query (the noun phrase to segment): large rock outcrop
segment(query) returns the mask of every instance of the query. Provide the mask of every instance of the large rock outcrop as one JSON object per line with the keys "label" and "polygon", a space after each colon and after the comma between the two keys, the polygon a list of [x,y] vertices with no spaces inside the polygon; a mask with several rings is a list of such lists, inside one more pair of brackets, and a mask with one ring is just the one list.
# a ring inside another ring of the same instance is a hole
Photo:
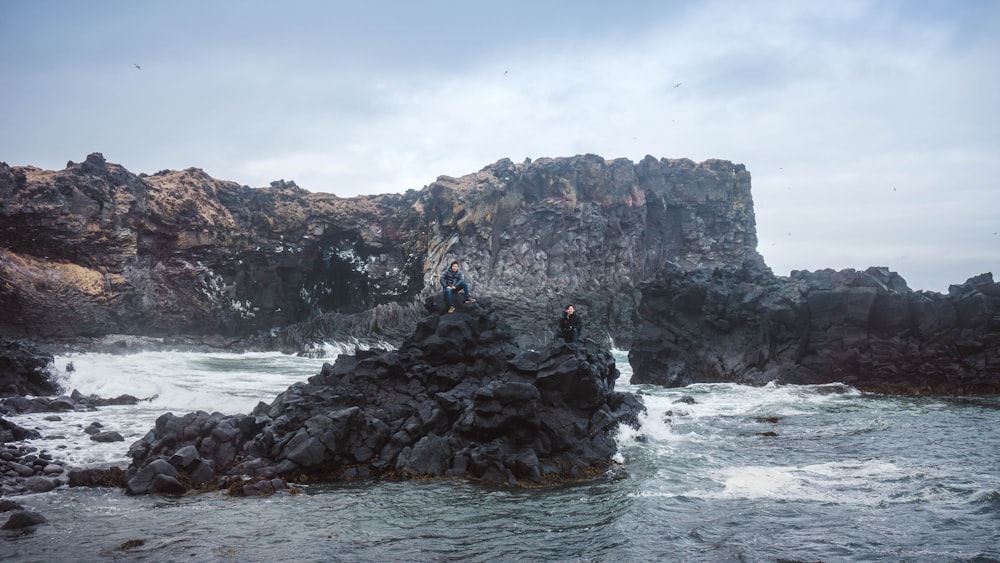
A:
{"label": "large rock outcrop", "polygon": [[588,333],[627,346],[633,334],[632,313],[638,301],[637,285],[670,260],[690,268],[759,260],[749,174],[743,166],[720,160],[608,160],[592,155],[519,163],[503,160],[462,178],[443,177],[419,191],[344,199],[327,193],[311,193],[282,180],[262,189],[214,179],[197,168],[137,176],[95,154],[60,171],[0,165],[0,334],[38,339],[125,335],[210,337],[210,344],[300,350],[320,340],[375,338],[399,344],[424,313],[424,298],[438,290],[437,275],[452,259],[460,259],[478,295],[491,297],[504,311],[522,344],[546,339],[563,304],[574,302],[588,321]]}
{"label": "large rock outcrop", "polygon": [[951,287],[947,294],[910,290],[902,278],[885,268],[835,271],[795,272],[789,277],[776,277],[768,270],[750,262],[742,266],[689,271],[679,266],[667,266],[642,292],[637,336],[629,355],[634,383],[652,383],[671,387],[703,382],[818,384],[840,382],[868,391],[902,394],[1000,394],[1000,285],[987,273]]}
{"label": "large rock outcrop", "polygon": [[158,418],[155,428],[130,448],[132,463],[127,475],[129,493],[171,492],[226,483],[231,490],[241,491],[242,475],[265,480],[323,481],[366,478],[464,477],[505,484],[538,483],[587,477],[610,467],[617,448],[613,436],[619,422],[636,425],[642,406],[638,396],[613,391],[618,372],[610,352],[592,342],[570,345],[558,341],[531,352],[515,347],[510,331],[488,302],[463,305],[453,314],[432,314],[420,320],[415,330],[398,351],[369,351],[341,357],[306,382],[294,384],[269,405],[261,403],[250,415],[227,416],[202,412],[178,416],[168,413]]}
{"label": "large rock outcrop", "polygon": [[51,354],[28,342],[3,338],[0,338],[0,398],[28,395],[51,395],[56,393],[60,390],[50,370],[55,359]]}

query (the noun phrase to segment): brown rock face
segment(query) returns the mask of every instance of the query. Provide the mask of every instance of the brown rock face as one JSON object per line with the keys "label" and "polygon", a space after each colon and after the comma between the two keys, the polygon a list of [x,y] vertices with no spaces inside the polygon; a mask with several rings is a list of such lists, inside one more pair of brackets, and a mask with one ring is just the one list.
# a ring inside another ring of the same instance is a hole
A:
{"label": "brown rock face", "polygon": [[418,192],[349,198],[308,192],[284,180],[256,189],[212,178],[196,168],[138,176],[96,154],[59,172],[0,164],[0,311],[0,335],[52,338],[125,334],[153,336],[212,336],[216,344],[242,338],[245,345],[297,350],[324,339],[373,338],[399,343],[425,311],[423,299],[438,292],[437,276],[452,259],[460,260],[475,292],[499,304],[522,343],[536,344],[551,337],[556,317],[565,303],[574,302],[587,321],[584,336],[629,345],[633,332],[632,313],[638,301],[637,284],[670,261],[692,268],[762,260],[758,254],[749,174],[743,166],[719,160],[700,162],[647,158],[638,163],[589,155],[514,164],[506,159],[462,178],[443,177]]}

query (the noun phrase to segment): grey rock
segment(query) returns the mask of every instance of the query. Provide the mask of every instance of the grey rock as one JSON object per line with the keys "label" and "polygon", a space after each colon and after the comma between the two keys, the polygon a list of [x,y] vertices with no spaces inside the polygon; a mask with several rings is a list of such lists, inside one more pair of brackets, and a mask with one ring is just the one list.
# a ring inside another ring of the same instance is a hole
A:
{"label": "grey rock", "polygon": [[[369,350],[341,356],[307,381],[293,384],[266,408],[258,405],[253,415],[224,416],[205,412],[160,416],[154,429],[132,446],[128,486],[133,495],[151,491],[150,478],[168,458],[190,482],[207,481],[207,477],[195,477],[199,459],[212,458],[212,469],[229,491],[245,495],[270,494],[267,485],[255,482],[274,478],[320,480],[458,476],[510,484],[583,478],[608,469],[616,450],[614,432],[620,422],[637,426],[642,404],[637,396],[613,391],[617,370],[611,352],[589,341],[571,345],[558,341],[533,351],[519,351],[508,328],[487,298],[457,314],[432,314],[420,320],[415,331],[397,351]],[[215,456],[224,445],[225,452],[241,452],[241,456]],[[528,361],[510,361],[517,355],[529,355]],[[527,365],[537,366],[537,372],[524,372]]]}
{"label": "grey rock", "polygon": [[28,491],[35,492],[48,492],[56,488],[59,484],[57,481],[43,476],[34,476],[32,477],[28,477],[25,481],[25,487]]}
{"label": "grey rock", "polygon": [[[280,181],[259,189],[215,179],[195,167],[140,177],[96,153],[55,173],[0,164],[0,219],[9,227],[2,251],[42,273],[54,263],[69,263],[89,273],[79,287],[69,278],[57,288],[36,287],[0,260],[0,281],[11,289],[0,295],[0,329],[64,337],[103,335],[84,344],[98,351],[123,352],[152,345],[206,349],[240,346],[302,352],[323,339],[402,342],[425,313],[425,298],[434,297],[434,313],[442,306],[437,276],[454,257],[462,260],[476,296],[489,297],[502,308],[520,346],[527,347],[549,340],[562,305],[572,301],[588,321],[585,334],[629,348],[639,284],[670,259],[688,268],[759,260],[749,173],[743,165],[714,159],[698,163],[685,159],[608,160],[594,154],[515,163],[506,158],[461,178],[443,176],[421,190],[352,198],[310,193],[291,182]],[[95,292],[91,279],[103,280]]]}
{"label": "grey rock", "polygon": [[636,341],[629,354],[634,383],[650,383],[673,387],[703,382],[819,384],[842,383],[867,391],[909,395],[938,394],[1000,394],[1000,313],[1000,285],[987,273],[950,288],[948,294],[910,290],[903,279],[886,268],[834,271],[794,272],[788,277],[778,277],[756,264],[749,263],[737,268],[718,268],[688,271],[679,266],[666,267],[655,281],[644,288]]}
{"label": "grey rock", "polygon": [[4,525],[0,529],[13,530],[26,528],[38,525],[47,522],[44,516],[36,512],[24,510],[19,510],[12,513]]}

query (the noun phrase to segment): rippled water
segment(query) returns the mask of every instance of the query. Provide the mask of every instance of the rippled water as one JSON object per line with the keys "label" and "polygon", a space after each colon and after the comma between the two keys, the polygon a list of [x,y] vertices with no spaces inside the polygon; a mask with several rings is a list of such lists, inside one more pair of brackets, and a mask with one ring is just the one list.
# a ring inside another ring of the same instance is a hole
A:
{"label": "rippled water", "polygon": [[[625,430],[619,437],[622,468],[589,483],[524,490],[488,487],[452,480],[306,486],[300,494],[238,500],[213,493],[175,499],[124,496],[119,490],[70,488],[16,498],[20,503],[49,519],[29,534],[0,533],[0,559],[14,561],[207,561],[485,561],[508,560],[596,561],[845,561],[988,561],[1000,558],[1000,399],[894,398],[863,394],[842,386],[771,386],[762,388],[717,384],[669,390],[620,382],[619,388],[643,393],[649,412],[640,431]],[[260,400],[268,402],[291,383],[318,372],[323,360],[268,354],[245,355],[160,353],[129,356],[82,355],[56,359],[59,367],[72,360],[77,371],[66,375],[68,387],[107,397],[125,393],[157,399],[140,407],[116,407],[45,422],[44,415],[16,416],[13,421],[61,437],[32,443],[76,464],[124,462],[128,445],[146,432],[159,413],[198,410],[247,413]],[[108,445],[81,440],[82,428],[96,420],[126,436],[126,442]],[[624,352],[616,354],[625,382],[631,373]]]}

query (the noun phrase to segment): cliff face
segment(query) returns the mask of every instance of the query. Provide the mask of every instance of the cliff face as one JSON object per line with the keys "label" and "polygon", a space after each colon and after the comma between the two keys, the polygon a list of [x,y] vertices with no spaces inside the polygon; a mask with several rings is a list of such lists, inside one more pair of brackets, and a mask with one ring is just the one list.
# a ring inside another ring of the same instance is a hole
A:
{"label": "cliff face", "polygon": [[220,336],[268,348],[300,349],[316,341],[355,338],[384,339],[398,343],[425,310],[423,299],[440,291],[436,275],[453,259],[459,259],[477,294],[490,297],[500,307],[522,344],[534,345],[551,337],[554,320],[565,303],[575,303],[587,322],[585,336],[630,345],[639,283],[671,261],[693,269],[748,261],[759,264],[749,173],[742,166],[715,159],[698,164],[687,160],[608,161],[592,155],[515,164],[506,159],[462,178],[443,177],[418,192],[350,198],[308,192],[284,181],[256,189],[214,179],[196,168],[138,176],[96,154],[59,172],[0,164],[0,310],[0,335],[52,338],[116,334]]}
{"label": "cliff face", "polygon": [[843,383],[868,391],[910,395],[933,394],[1000,394],[1000,286],[988,273],[951,287],[948,295],[910,290],[902,278],[886,269],[796,272],[786,279],[751,265],[693,271],[670,265],[642,290],[643,298],[637,311],[639,332],[628,356],[633,369],[632,383],[651,383],[672,387],[705,382],[813,384]]}

